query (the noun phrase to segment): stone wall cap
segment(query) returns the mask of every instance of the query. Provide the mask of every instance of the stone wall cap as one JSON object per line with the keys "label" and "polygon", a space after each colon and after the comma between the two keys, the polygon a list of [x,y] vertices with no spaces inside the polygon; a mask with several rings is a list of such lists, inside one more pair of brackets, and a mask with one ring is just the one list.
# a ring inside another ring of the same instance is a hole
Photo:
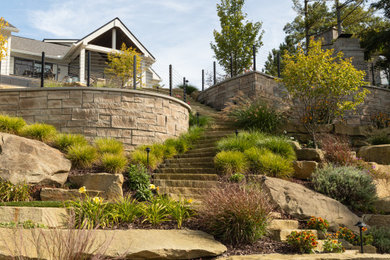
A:
{"label": "stone wall cap", "polygon": [[164,94],[156,93],[148,91],[140,90],[125,89],[107,88],[82,87],[56,87],[44,88],[33,87],[29,88],[25,88],[5,89],[0,89],[0,93],[13,92],[23,92],[46,91],[60,91],[77,90],[86,91],[107,92],[128,93],[139,94],[148,96],[152,96],[159,97],[171,100],[178,103],[186,108],[190,111],[192,110],[190,106],[186,103],[178,99]]}

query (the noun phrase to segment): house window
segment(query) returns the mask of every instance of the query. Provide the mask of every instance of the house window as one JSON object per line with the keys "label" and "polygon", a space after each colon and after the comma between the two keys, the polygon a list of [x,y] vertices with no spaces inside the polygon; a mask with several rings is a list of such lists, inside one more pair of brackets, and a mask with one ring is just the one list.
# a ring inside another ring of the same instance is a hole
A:
{"label": "house window", "polygon": [[[25,59],[15,58],[14,65],[14,74],[17,75],[25,76],[30,77],[40,77],[42,69],[42,65],[40,61],[29,60]],[[51,63],[45,63],[45,70],[44,68],[45,77],[51,76],[55,75],[53,73],[53,64]]]}

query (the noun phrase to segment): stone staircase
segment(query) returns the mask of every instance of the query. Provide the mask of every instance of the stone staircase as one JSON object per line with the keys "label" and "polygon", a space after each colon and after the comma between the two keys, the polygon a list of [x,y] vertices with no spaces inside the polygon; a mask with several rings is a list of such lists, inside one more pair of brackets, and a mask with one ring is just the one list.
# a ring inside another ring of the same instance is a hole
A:
{"label": "stone staircase", "polygon": [[[169,195],[174,198],[182,198],[191,199],[198,201],[209,190],[219,186],[218,178],[213,161],[216,154],[216,142],[222,138],[234,133],[234,129],[229,122],[224,121],[217,111],[196,101],[187,95],[187,100],[191,107],[194,115],[197,111],[201,115],[205,115],[211,117],[213,121],[209,127],[205,129],[204,136],[198,140],[194,147],[185,153],[167,160],[156,169],[154,173],[154,184],[160,187],[160,193]],[[167,94],[170,92],[164,89],[154,90],[159,93]],[[183,94],[181,90],[174,90],[174,96]]]}

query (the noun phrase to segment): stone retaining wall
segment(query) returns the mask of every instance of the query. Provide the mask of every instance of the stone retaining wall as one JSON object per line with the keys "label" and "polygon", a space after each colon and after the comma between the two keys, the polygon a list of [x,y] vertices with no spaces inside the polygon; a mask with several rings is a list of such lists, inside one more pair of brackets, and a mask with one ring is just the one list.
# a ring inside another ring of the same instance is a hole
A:
{"label": "stone retaining wall", "polygon": [[[259,72],[251,72],[223,81],[207,89],[199,94],[198,101],[208,105],[219,110],[222,110],[230,99],[235,96],[241,91],[246,95],[250,97],[260,97],[269,103],[275,108],[284,111],[290,107],[292,107],[292,103],[288,96],[287,90],[280,84],[276,82],[276,78]],[[367,86],[366,88],[371,92],[366,98],[364,103],[358,107],[356,115],[351,113],[345,116],[345,120],[348,125],[368,125],[372,123],[371,117],[379,113],[380,112],[390,114],[390,91],[389,89]]]}
{"label": "stone retaining wall", "polygon": [[63,87],[59,88],[42,88],[14,89],[0,90],[0,113],[23,117],[28,123],[42,122],[54,125],[60,132],[79,133],[91,139],[97,137],[110,137],[115,138],[123,142],[127,150],[132,150],[137,145],[163,141],[168,138],[175,137],[188,130],[189,112],[191,108],[185,103],[175,98],[160,94],[150,92],[134,90],[106,89],[79,87]]}

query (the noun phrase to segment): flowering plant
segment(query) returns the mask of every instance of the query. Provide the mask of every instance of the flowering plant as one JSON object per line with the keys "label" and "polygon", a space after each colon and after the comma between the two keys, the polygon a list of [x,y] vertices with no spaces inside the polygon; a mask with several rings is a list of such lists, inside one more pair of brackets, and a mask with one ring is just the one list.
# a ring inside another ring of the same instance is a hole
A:
{"label": "flowering plant", "polygon": [[337,239],[333,239],[331,236],[327,236],[329,237],[325,240],[323,247],[324,252],[335,253],[341,253],[345,251],[345,248],[343,247],[341,241],[340,243]]}
{"label": "flowering plant", "polygon": [[287,237],[287,243],[294,247],[295,249],[301,253],[312,253],[314,249],[318,245],[317,238],[311,231],[304,231],[300,232],[294,231],[289,235]]}
{"label": "flowering plant", "polygon": [[311,217],[307,223],[307,226],[311,229],[315,229],[324,232],[326,232],[329,227],[329,224],[327,220],[320,217],[317,218],[313,216],[314,217]]}
{"label": "flowering plant", "polygon": [[[335,235],[337,237],[345,240],[350,243],[354,245],[359,245],[360,243],[360,237],[357,235],[351,230],[345,227],[339,227],[339,229]],[[373,240],[373,239],[372,235],[363,234],[362,236],[363,238],[363,244],[366,245],[372,244]],[[363,232],[367,231],[367,228],[363,227],[362,230]]]}

